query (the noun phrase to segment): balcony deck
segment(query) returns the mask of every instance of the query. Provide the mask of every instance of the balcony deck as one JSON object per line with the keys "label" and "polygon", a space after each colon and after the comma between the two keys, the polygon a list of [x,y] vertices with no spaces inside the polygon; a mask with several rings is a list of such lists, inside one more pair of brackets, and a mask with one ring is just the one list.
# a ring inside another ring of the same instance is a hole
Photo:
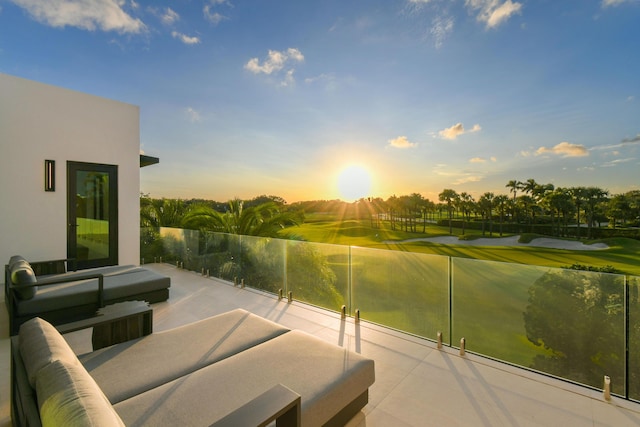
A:
{"label": "balcony deck", "polygon": [[[290,304],[249,288],[241,289],[224,281],[208,278],[164,264],[153,264],[145,266],[172,277],[170,301],[154,305],[154,331],[164,330],[236,308],[242,308],[291,328],[304,330],[331,343],[345,347],[374,359],[376,364],[376,381],[370,391],[370,403],[349,423],[349,427],[399,426],[640,426],[640,404],[613,397],[610,402],[605,401],[601,392],[571,384],[471,354],[461,357],[455,348],[437,349],[435,343],[364,322],[357,324],[350,318],[342,322],[338,314],[295,302]],[[0,309],[0,362],[5,368],[0,371],[0,426],[9,426],[9,346],[6,310],[3,302]],[[69,340],[77,353],[90,350],[89,337],[80,333],[70,335]]]}

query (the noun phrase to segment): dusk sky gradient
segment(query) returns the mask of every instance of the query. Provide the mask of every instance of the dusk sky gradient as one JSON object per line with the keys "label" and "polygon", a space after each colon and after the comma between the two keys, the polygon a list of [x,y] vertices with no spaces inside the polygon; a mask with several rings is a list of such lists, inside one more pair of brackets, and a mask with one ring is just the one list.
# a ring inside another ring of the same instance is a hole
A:
{"label": "dusk sky gradient", "polygon": [[263,194],[280,196],[289,201],[341,198],[337,184],[339,172],[354,163],[369,171],[372,179],[369,196],[382,197],[419,193],[435,202],[444,187],[478,196],[487,191],[508,195],[507,181],[530,179],[559,186],[598,186],[614,194],[640,188],[640,1],[636,0],[304,0],[263,1],[219,0],[132,1],[116,0],[0,0],[0,72],[130,103],[140,106],[141,151],[160,158],[160,164],[141,169],[141,190],[155,198],[203,198],[224,201],[237,197],[247,199]]}

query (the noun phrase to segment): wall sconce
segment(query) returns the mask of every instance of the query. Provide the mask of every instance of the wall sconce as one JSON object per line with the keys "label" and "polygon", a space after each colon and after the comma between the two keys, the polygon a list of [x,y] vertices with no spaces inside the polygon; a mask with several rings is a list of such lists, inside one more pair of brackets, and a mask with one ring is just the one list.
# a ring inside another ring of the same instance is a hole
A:
{"label": "wall sconce", "polygon": [[55,191],[55,160],[45,160],[45,186],[44,190],[47,192],[51,192]]}

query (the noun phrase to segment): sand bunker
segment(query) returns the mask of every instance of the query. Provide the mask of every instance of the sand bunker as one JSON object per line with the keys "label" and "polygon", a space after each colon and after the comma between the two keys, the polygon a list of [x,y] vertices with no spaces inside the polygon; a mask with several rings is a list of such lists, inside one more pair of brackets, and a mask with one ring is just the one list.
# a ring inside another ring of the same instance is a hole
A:
{"label": "sand bunker", "polygon": [[578,241],[565,240],[542,237],[533,239],[530,243],[518,243],[519,236],[515,236],[500,238],[480,238],[472,240],[459,240],[457,236],[439,236],[441,237],[409,239],[401,241],[387,241],[383,243],[404,243],[421,241],[442,244],[462,245],[485,246],[525,246],[572,250],[600,250],[609,249],[608,245],[601,243],[597,243],[588,245]]}

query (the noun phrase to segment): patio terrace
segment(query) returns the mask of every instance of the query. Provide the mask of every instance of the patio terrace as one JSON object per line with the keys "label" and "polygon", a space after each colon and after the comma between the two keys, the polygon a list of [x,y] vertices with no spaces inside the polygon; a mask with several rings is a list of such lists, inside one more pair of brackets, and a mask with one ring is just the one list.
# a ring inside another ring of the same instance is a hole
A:
{"label": "patio terrace", "polygon": [[[170,301],[153,305],[155,331],[165,330],[236,308],[242,308],[291,328],[303,330],[334,344],[345,347],[374,359],[376,364],[376,381],[370,391],[370,401],[364,410],[349,423],[350,427],[373,426],[569,426],[640,426],[640,404],[615,397],[609,402],[604,400],[602,392],[569,383],[468,353],[462,358],[456,349],[445,347],[438,351],[435,343],[364,322],[356,324],[351,317],[341,321],[339,314],[297,302],[278,301],[275,296],[247,288],[234,287],[230,282],[206,277],[166,264],[148,264],[149,268],[172,277]],[[0,330],[0,362],[5,367],[0,374],[0,426],[9,426],[9,346],[6,307],[2,304]],[[68,339],[78,354],[90,350],[89,333],[69,334]]]}

